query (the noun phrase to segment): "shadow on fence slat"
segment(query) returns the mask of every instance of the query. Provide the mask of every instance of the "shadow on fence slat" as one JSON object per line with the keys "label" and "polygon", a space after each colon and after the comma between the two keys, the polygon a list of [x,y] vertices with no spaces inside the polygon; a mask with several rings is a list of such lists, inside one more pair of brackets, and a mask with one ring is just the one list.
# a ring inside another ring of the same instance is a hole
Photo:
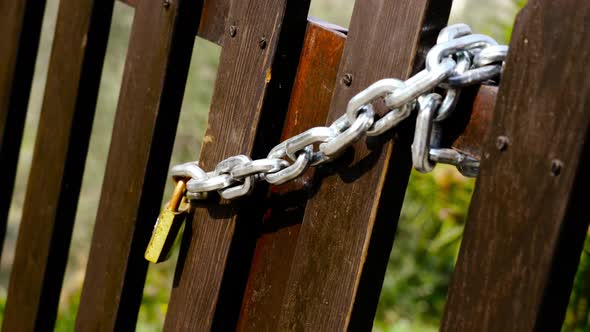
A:
{"label": "shadow on fence slat", "polygon": [[[226,29],[208,123],[199,160],[200,165],[206,169],[211,169],[220,161],[234,154],[246,154],[255,158],[265,156],[269,149],[277,143],[284,118],[304,36],[309,1],[257,0],[248,2],[232,1],[226,22],[237,29],[233,38]],[[194,219],[186,224],[184,237],[165,324],[165,330],[181,330],[196,326],[203,330],[210,329],[226,330],[234,328],[237,321],[255,239],[255,228],[262,216],[263,206],[255,203],[266,194],[266,187],[261,185],[253,195],[245,200],[212,204],[204,208],[196,208]]]}
{"label": "shadow on fence slat", "polygon": [[[272,186],[269,191],[268,198],[259,204],[265,204],[265,212],[257,237],[255,253],[248,278],[248,283],[241,310],[239,330],[257,330],[268,331],[277,330],[281,309],[280,304],[289,273],[293,255],[307,200],[313,193],[314,168],[310,168],[304,175],[293,181],[279,186]],[[281,140],[285,140],[313,127],[324,125],[329,108],[335,82],[337,78],[338,68],[344,46],[345,35],[326,27],[323,22],[315,22],[309,19],[305,40],[285,122]]]}

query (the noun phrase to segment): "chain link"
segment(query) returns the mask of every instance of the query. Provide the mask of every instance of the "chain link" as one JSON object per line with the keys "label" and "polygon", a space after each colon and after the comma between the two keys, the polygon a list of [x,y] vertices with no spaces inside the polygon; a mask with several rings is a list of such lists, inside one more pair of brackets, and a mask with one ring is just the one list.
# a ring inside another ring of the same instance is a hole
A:
{"label": "chain link", "polygon": [[[198,162],[185,163],[171,167],[170,174],[175,181],[181,178],[188,179],[186,196],[190,200],[206,199],[208,192],[217,191],[224,199],[233,199],[249,194],[258,180],[278,185],[292,180],[300,176],[310,167],[332,161],[354,143],[365,136],[378,136],[392,129],[409,116],[414,109],[418,108],[414,140],[412,144],[412,159],[415,169],[421,172],[431,172],[437,162],[455,165],[466,176],[476,176],[479,168],[479,161],[451,148],[439,147],[442,124],[451,117],[460,95],[461,88],[469,85],[498,82],[508,50],[506,45],[498,45],[495,40],[485,35],[473,34],[469,26],[461,23],[444,28],[439,34],[436,45],[427,53],[426,68],[405,81],[389,78],[377,81],[353,97],[347,105],[346,113],[327,127],[315,127],[282,142],[273,148],[264,159],[253,160],[244,155],[233,156],[220,162],[212,172],[207,173],[198,166]],[[372,104],[381,99],[389,111],[381,116],[376,115]],[[434,91],[437,88],[444,92],[444,97]]]}

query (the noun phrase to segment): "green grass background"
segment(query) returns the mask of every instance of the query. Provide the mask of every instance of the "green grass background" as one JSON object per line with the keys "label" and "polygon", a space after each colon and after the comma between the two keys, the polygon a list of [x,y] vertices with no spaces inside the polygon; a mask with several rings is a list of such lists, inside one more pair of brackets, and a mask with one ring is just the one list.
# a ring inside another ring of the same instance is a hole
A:
{"label": "green grass background", "polygon": [[[414,172],[410,181],[374,325],[374,331],[436,331],[442,315],[447,289],[460,244],[467,209],[473,189],[474,181],[461,176],[451,167],[439,166],[433,173],[424,175]],[[115,8],[90,145],[68,264],[60,302],[59,315],[55,331],[71,331],[75,320],[102,182],[133,16],[133,9],[117,1]],[[47,0],[47,6],[21,154],[14,197],[9,219],[9,226],[0,268],[0,310],[4,306],[18,229],[41,105],[59,0]],[[208,110],[215,78],[220,48],[199,38],[196,42],[171,164],[197,159],[202,135],[206,126]],[[455,1],[450,22],[465,22],[478,32],[489,34],[504,43],[508,42],[515,13],[525,2],[521,0],[493,0],[487,1],[462,0]],[[174,258],[164,264],[150,265],[137,327],[137,331],[157,331],[161,330],[167,308],[175,262]],[[589,331],[590,263],[588,256],[590,244],[587,240],[571,298],[564,331]],[[347,27],[352,12],[353,0],[312,0],[311,15]]]}

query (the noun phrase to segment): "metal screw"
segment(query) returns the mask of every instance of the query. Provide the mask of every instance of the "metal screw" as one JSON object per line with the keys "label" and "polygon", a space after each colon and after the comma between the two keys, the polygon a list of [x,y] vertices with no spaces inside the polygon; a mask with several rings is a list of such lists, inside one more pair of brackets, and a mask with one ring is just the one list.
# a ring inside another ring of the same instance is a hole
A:
{"label": "metal screw", "polygon": [[563,166],[563,162],[557,159],[553,159],[551,163],[551,175],[554,176],[559,176],[561,172]]}
{"label": "metal screw", "polygon": [[170,0],[164,0],[163,3],[163,7],[167,9],[168,8],[169,8],[171,3]]}
{"label": "metal screw", "polygon": [[229,33],[232,38],[236,36],[237,32],[237,27],[235,25],[231,25],[229,29]]}
{"label": "metal screw", "polygon": [[265,37],[261,37],[258,43],[258,44],[261,49],[265,49],[267,45],[267,41]]}
{"label": "metal screw", "polygon": [[348,73],[347,73],[343,76],[342,81],[342,83],[347,86],[351,86],[353,78],[352,74]]}
{"label": "metal screw", "polygon": [[505,151],[507,148],[509,144],[509,140],[508,137],[504,136],[499,136],[496,141],[496,145],[497,149],[501,151]]}

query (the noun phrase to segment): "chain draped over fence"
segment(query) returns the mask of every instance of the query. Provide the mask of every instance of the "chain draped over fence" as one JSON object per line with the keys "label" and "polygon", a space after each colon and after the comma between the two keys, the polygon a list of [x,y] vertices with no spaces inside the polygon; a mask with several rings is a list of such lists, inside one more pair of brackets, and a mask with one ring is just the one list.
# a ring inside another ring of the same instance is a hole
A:
{"label": "chain draped over fence", "polygon": [[[332,161],[355,142],[364,136],[378,136],[393,128],[409,116],[414,109],[418,108],[414,140],[412,146],[412,160],[415,169],[421,172],[430,172],[438,162],[455,165],[462,174],[472,177],[477,176],[479,161],[451,148],[441,147],[441,123],[452,115],[459,98],[462,87],[488,82],[494,84],[498,82],[508,50],[507,45],[500,45],[489,36],[472,33],[470,27],[464,24],[455,24],[440,30],[436,45],[427,53],[425,69],[405,81],[389,78],[378,81],[356,95],[348,103],[346,113],[327,127],[315,127],[282,142],[273,148],[264,159],[253,160],[245,155],[232,156],[220,162],[212,172],[206,172],[198,166],[198,162],[189,162],[171,167],[170,174],[174,180],[189,179],[186,185],[186,197],[190,200],[206,199],[208,192],[218,191],[224,199],[233,199],[250,194],[256,181],[266,181],[272,184],[282,184],[298,177],[309,167]],[[379,99],[383,100],[388,112],[381,117],[377,116],[371,104]],[[444,97],[432,90],[436,88],[444,92]]]}

